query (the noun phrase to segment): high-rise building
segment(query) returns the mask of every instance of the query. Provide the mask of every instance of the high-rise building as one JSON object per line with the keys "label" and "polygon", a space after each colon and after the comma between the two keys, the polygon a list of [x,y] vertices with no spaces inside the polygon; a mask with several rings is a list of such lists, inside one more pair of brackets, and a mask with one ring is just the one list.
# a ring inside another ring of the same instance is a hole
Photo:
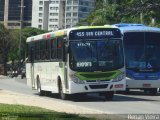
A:
{"label": "high-rise building", "polygon": [[0,22],[3,22],[4,20],[4,5],[5,1],[4,0],[0,0]]}
{"label": "high-rise building", "polygon": [[56,30],[65,28],[69,28],[75,26],[79,21],[87,16],[90,12],[94,10],[95,2],[95,0],[33,0],[32,13],[32,27],[34,27],[47,30]]}
{"label": "high-rise building", "polygon": [[[24,26],[31,26],[32,9],[32,0],[24,0],[23,6],[21,6],[21,0],[0,0],[0,20],[2,24],[3,22],[5,26],[9,29],[15,29],[20,28],[20,16],[23,15],[22,17],[23,25]],[[21,14],[21,7],[23,7],[23,13],[25,14]]]}
{"label": "high-rise building", "polygon": [[65,18],[66,16],[65,23],[65,27],[68,28],[75,26],[80,20],[86,18],[89,13],[94,10],[95,6],[95,0],[66,0],[66,11]]}
{"label": "high-rise building", "polygon": [[63,16],[65,15],[65,1],[63,0],[51,0],[53,1],[49,0],[33,0],[32,17],[32,27],[34,27],[46,30],[57,30],[57,29],[65,27],[63,25],[63,24],[65,21]]}

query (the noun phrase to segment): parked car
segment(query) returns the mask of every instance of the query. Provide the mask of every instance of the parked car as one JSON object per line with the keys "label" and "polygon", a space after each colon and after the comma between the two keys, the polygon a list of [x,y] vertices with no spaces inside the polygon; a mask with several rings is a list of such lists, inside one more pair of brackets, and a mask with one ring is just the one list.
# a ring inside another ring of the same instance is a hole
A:
{"label": "parked car", "polygon": [[21,69],[21,78],[22,80],[25,76],[26,78],[26,67],[24,65]]}
{"label": "parked car", "polygon": [[18,75],[18,71],[17,70],[13,70],[11,75],[12,79],[13,77],[17,77]]}

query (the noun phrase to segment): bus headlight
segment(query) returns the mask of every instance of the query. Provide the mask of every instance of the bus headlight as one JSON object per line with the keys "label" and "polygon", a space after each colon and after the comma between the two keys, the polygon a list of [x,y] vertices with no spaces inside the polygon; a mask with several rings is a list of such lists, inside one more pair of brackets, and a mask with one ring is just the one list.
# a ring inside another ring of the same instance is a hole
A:
{"label": "bus headlight", "polygon": [[113,82],[122,81],[120,80],[124,79],[125,75],[124,77],[124,74],[122,74],[120,75],[116,78],[112,80]]}
{"label": "bus headlight", "polygon": [[84,81],[79,79],[77,76],[73,75],[71,75],[70,78],[74,83],[79,84],[84,84],[85,82]]}

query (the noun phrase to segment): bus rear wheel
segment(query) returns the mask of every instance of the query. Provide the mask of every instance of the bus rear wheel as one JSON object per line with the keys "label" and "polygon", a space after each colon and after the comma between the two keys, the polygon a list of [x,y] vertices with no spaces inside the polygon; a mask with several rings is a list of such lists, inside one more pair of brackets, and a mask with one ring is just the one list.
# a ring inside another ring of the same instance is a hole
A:
{"label": "bus rear wheel", "polygon": [[157,93],[157,88],[152,88],[150,89],[149,90],[149,94],[152,95],[156,95]]}
{"label": "bus rear wheel", "polygon": [[41,91],[41,84],[39,80],[37,82],[37,87],[38,95],[41,96],[45,95],[45,93],[42,89]]}
{"label": "bus rear wheel", "polygon": [[63,92],[62,84],[63,83],[59,82],[59,95],[60,99],[65,100],[67,99],[67,95]]}
{"label": "bus rear wheel", "polygon": [[105,94],[106,101],[107,100],[113,100],[114,95],[114,91],[107,91]]}

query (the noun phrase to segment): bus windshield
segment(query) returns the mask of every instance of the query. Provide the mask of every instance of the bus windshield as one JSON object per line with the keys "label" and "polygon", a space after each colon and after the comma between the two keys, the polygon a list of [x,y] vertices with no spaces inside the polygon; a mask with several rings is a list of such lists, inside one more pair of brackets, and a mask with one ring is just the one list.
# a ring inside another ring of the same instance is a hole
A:
{"label": "bus windshield", "polygon": [[97,40],[91,41],[92,40],[87,40],[71,41],[70,44],[70,67],[72,70],[79,71],[99,71],[112,70],[120,68],[122,68],[124,64],[122,44],[122,41],[119,39],[109,39],[105,40],[101,40],[95,41]]}
{"label": "bus windshield", "polygon": [[160,69],[160,63],[159,65],[160,57],[160,53],[159,55],[160,47],[160,33],[146,32],[141,32],[139,33],[126,33],[124,39],[125,52],[126,58],[126,67],[133,70],[146,72],[151,71],[156,71]]}

